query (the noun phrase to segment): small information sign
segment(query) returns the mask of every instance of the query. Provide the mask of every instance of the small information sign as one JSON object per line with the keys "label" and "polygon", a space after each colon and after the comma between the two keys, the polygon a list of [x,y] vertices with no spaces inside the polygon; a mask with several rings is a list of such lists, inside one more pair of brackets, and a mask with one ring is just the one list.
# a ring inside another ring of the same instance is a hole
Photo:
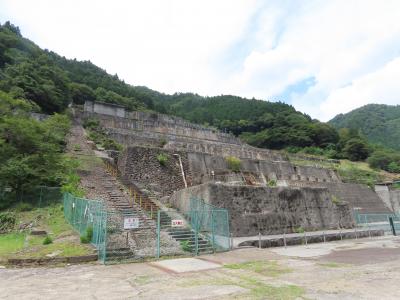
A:
{"label": "small information sign", "polygon": [[174,227],[180,227],[184,226],[184,224],[183,220],[171,220],[171,226]]}
{"label": "small information sign", "polygon": [[132,229],[139,228],[139,218],[133,217],[125,217],[124,220],[124,229]]}

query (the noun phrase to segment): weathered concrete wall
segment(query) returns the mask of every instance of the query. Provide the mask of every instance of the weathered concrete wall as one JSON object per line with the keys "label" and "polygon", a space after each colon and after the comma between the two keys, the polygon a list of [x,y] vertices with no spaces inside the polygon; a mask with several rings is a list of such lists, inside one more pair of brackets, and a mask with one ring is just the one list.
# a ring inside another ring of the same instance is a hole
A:
{"label": "weathered concrete wall", "polygon": [[[129,147],[122,152],[118,159],[118,166],[121,174],[143,187],[158,192],[160,196],[171,195],[173,192],[185,188],[177,157],[172,154],[179,154],[182,160],[185,176],[188,186],[193,186],[210,182],[219,182],[243,185],[266,186],[267,180],[277,179],[280,184],[295,188],[324,188],[340,202],[349,203],[351,207],[362,213],[368,213],[391,212],[375,192],[365,185],[341,183],[335,173],[331,170],[308,167],[295,167],[288,162],[275,162],[250,160],[242,159],[242,172],[234,173],[229,168],[225,158],[201,153],[189,153],[157,148],[135,147]],[[162,152],[169,156],[168,164],[164,167],[159,164],[156,156]]]}
{"label": "weathered concrete wall", "polygon": [[[118,158],[118,169],[122,177],[126,180],[131,181],[139,187],[145,189],[152,191],[161,196],[169,195],[178,190],[185,188],[178,157],[173,155],[174,154],[180,155],[184,169],[188,170],[188,163],[186,155],[184,153],[174,152],[157,148],[132,147],[121,152]],[[161,165],[157,159],[157,156],[162,153],[166,155],[168,159],[165,165]],[[185,174],[188,178],[190,181],[190,174]]]}
{"label": "weathered concrete wall", "polygon": [[168,139],[169,141],[165,146],[165,148],[170,149],[179,150],[177,151],[195,152],[203,153],[222,157],[231,156],[242,158],[262,160],[279,161],[287,161],[287,158],[277,151],[257,148],[244,144],[239,145],[233,144],[211,142],[186,139],[182,140],[172,139]]}
{"label": "weathered concrete wall", "polygon": [[110,105],[87,102],[85,102],[84,111],[86,117],[97,117],[100,121],[102,127],[107,128],[122,129],[134,131],[141,131],[194,138],[204,140],[216,141],[233,144],[243,144],[240,140],[233,135],[221,132],[217,130],[190,123],[181,119],[155,113],[137,112],[125,112],[125,110],[119,106]]}
{"label": "weathered concrete wall", "polygon": [[244,186],[235,186],[223,184],[208,183],[179,191],[169,198],[169,202],[182,211],[188,210],[190,196],[193,195],[203,199],[208,203],[228,210],[230,215],[230,230],[234,236],[253,236],[259,233],[265,234],[274,234],[286,232],[292,232],[301,227],[306,230],[349,228],[354,225],[352,211],[349,205],[345,203],[334,203],[328,190],[323,188],[289,188],[279,187],[275,188]]}
{"label": "weathered concrete wall", "polygon": [[[241,171],[244,176],[251,174],[251,179],[243,178],[244,182],[254,181],[254,184],[263,185],[270,180],[291,180],[313,182],[340,182],[339,178],[333,170],[311,167],[299,167],[293,166],[290,162],[282,161],[269,161],[246,159],[241,159]],[[211,180],[214,180],[226,182],[225,175],[232,175],[224,157],[211,155],[202,153],[188,153],[189,166],[190,171],[193,175],[193,185],[204,183]]]}
{"label": "weathered concrete wall", "polygon": [[294,181],[287,181],[288,186],[297,187],[326,187],[330,193],[332,195],[336,196],[337,200],[346,202],[350,204],[352,208],[356,210],[360,213],[389,213],[390,210],[385,204],[375,191],[370,188],[366,185],[358,184],[347,183],[333,182],[316,182]]}
{"label": "weathered concrete wall", "polygon": [[123,119],[126,115],[125,108],[122,106],[114,104],[96,102],[86,101],[84,105],[84,111],[88,113],[92,113],[101,114],[117,117],[122,117]]}
{"label": "weathered concrete wall", "polygon": [[392,189],[391,187],[384,185],[375,185],[375,190],[378,195],[389,209],[393,211],[393,212],[400,213],[400,190],[396,189]]}

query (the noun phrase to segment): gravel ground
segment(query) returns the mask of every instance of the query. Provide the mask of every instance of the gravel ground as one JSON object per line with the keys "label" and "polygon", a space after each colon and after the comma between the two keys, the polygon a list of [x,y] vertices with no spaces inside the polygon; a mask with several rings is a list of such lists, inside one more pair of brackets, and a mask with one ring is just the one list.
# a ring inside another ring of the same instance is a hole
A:
{"label": "gravel ground", "polygon": [[52,268],[6,269],[0,269],[0,299],[189,299],[400,299],[400,248],[399,239],[394,237],[381,238],[352,240],[307,246],[298,246],[285,248],[265,249],[247,248],[219,254],[202,256],[200,258],[219,264],[220,268],[195,272],[177,273],[167,268],[158,267],[151,263],[142,263],[106,266],[100,265],[80,265]]}

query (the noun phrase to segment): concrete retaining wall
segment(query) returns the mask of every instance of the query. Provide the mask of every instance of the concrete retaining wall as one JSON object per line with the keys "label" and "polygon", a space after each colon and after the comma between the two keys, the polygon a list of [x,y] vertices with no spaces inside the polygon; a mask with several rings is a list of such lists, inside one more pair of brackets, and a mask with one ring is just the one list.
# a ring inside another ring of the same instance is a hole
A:
{"label": "concrete retaining wall", "polygon": [[228,210],[230,215],[230,230],[234,236],[254,236],[260,232],[264,235],[293,232],[300,227],[309,231],[323,229],[349,228],[354,226],[354,222],[351,207],[346,203],[334,204],[327,189],[321,188],[289,188],[279,187],[275,188],[244,186],[234,186],[223,184],[207,183],[176,192],[169,200],[172,205],[182,211],[189,210],[189,200],[192,195],[203,199],[208,203]]}
{"label": "concrete retaining wall", "polygon": [[378,195],[388,208],[392,210],[394,212],[400,213],[400,190],[398,189],[393,189],[390,187],[386,185],[375,185],[375,190]]}

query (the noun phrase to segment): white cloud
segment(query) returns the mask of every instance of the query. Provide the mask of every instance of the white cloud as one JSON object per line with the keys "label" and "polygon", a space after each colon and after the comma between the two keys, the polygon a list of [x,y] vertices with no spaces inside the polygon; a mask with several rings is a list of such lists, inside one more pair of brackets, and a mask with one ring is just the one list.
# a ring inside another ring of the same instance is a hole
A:
{"label": "white cloud", "polygon": [[322,113],[329,116],[333,114],[344,113],[368,103],[387,104],[395,105],[400,103],[400,89],[399,85],[400,71],[400,56],[376,71],[368,74],[357,79],[348,86],[334,90],[321,105],[321,109]]}
{"label": "white cloud", "polygon": [[89,60],[135,85],[145,85],[164,92],[189,91],[207,93],[217,80],[210,64],[211,59],[239,38],[249,19],[257,7],[256,1],[243,0],[237,1],[223,0],[187,1],[183,0],[109,1],[62,1],[44,0],[32,1],[28,0],[22,1],[2,1],[0,7],[4,20],[9,19],[21,27],[22,32],[41,46],[52,50],[67,57]]}
{"label": "white cloud", "polygon": [[314,78],[316,83],[304,95],[286,91],[292,99],[277,99],[291,101],[296,108],[322,120],[327,120],[336,114],[372,102],[396,104],[400,89],[389,74],[398,74],[400,51],[400,2],[396,0],[302,1],[213,0],[198,1],[170,0],[126,1],[102,1],[3,0],[0,6],[0,22],[8,19],[20,26],[23,33],[43,47],[48,48],[66,57],[90,60],[133,85],[146,85],[161,92],[191,91],[206,95],[225,93],[265,99],[271,99],[284,92],[289,86],[310,77]]}

